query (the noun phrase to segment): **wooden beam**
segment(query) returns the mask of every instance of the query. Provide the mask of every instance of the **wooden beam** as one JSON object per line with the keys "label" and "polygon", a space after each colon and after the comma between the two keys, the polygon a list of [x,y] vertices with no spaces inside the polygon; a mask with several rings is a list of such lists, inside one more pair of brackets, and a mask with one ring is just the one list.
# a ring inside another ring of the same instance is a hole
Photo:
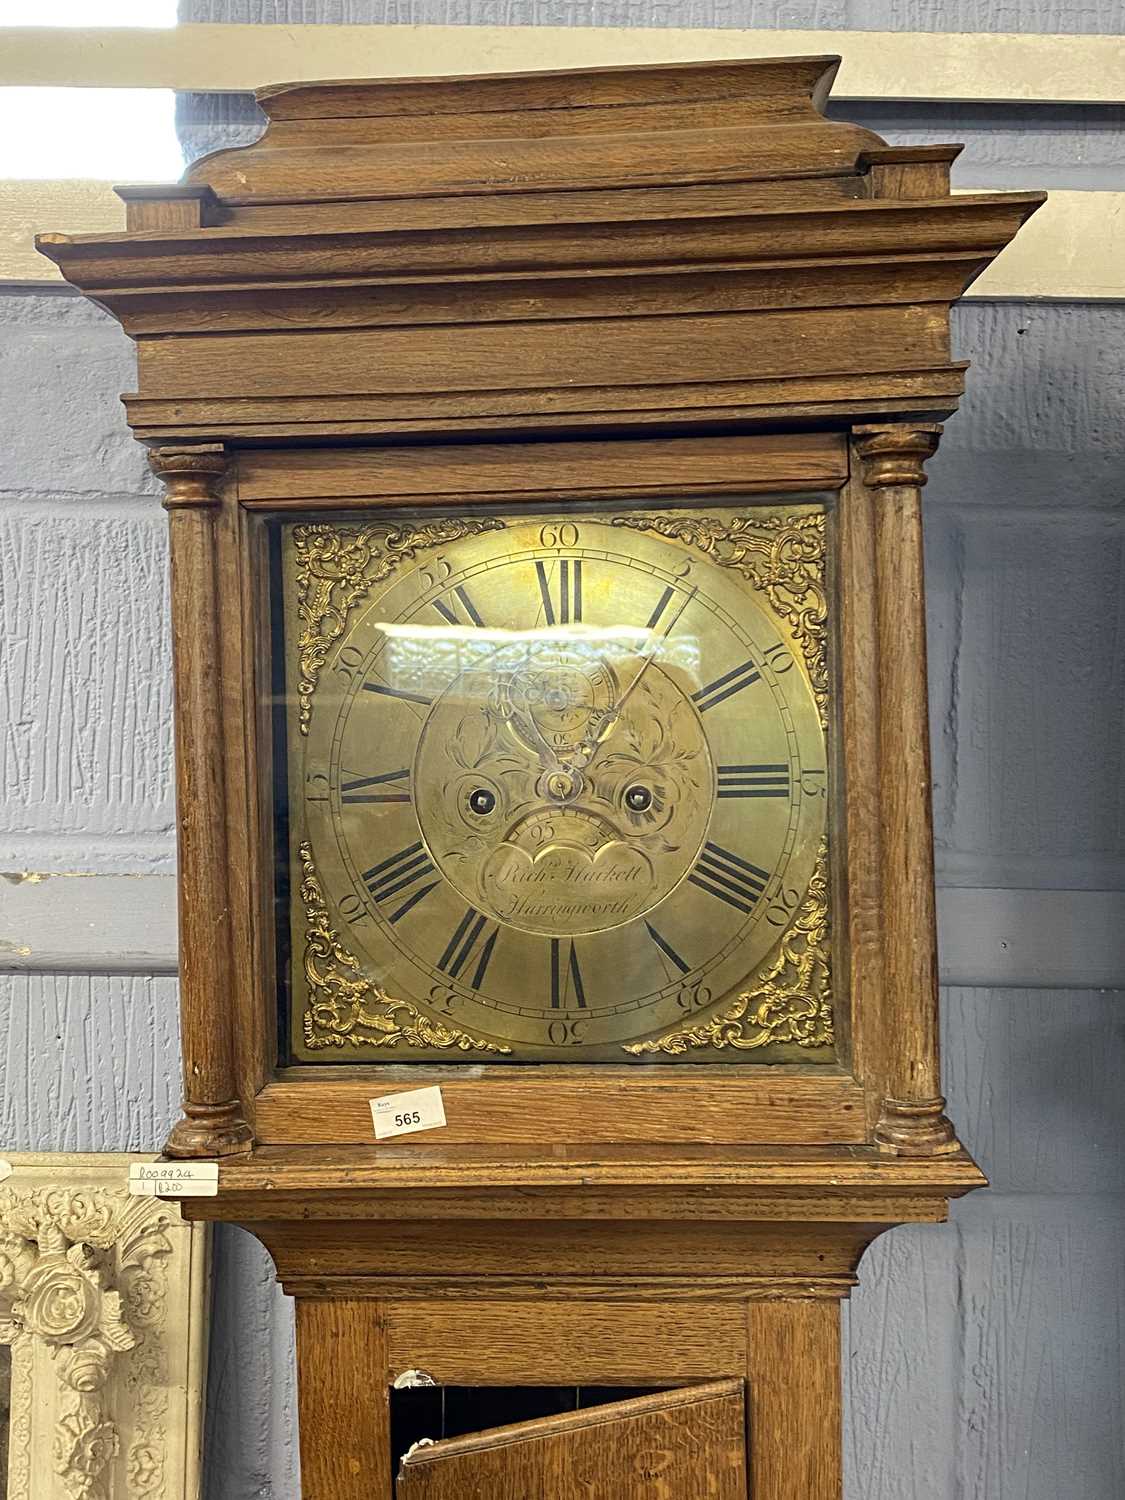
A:
{"label": "wooden beam", "polygon": [[844,57],[833,98],[1042,103],[1115,103],[1125,100],[1125,51],[1119,37],[1106,35],[784,30],[485,26],[189,24],[170,29],[0,28],[0,85],[169,88],[186,91],[242,92],[278,82],[339,78],[434,75],[832,53]]}

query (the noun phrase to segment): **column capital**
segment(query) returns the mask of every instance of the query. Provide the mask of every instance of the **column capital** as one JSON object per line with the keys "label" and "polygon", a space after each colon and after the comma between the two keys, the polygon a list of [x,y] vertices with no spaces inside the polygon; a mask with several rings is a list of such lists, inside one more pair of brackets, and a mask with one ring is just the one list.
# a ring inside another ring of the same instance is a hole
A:
{"label": "column capital", "polygon": [[219,504],[217,486],[228,465],[228,456],[222,444],[198,444],[192,445],[158,447],[149,451],[149,465],[165,486],[164,507],[170,509],[215,506]]}
{"label": "column capital", "polygon": [[866,425],[854,427],[853,432],[863,468],[863,479],[869,488],[904,486],[919,488],[928,481],[923,465],[936,451],[942,430],[941,424],[892,424],[883,425]]}

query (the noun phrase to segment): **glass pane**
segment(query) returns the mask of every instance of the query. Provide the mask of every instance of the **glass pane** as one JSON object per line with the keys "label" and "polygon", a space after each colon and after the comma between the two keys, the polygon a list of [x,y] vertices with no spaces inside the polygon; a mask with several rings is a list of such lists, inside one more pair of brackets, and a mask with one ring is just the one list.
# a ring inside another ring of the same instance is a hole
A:
{"label": "glass pane", "polygon": [[421,512],[278,521],[271,526],[274,646],[272,721],[277,798],[278,936],[290,1057],[305,1062],[702,1062],[831,1060],[827,872],[827,626],[824,585],[826,501],[812,503],[571,513]]}

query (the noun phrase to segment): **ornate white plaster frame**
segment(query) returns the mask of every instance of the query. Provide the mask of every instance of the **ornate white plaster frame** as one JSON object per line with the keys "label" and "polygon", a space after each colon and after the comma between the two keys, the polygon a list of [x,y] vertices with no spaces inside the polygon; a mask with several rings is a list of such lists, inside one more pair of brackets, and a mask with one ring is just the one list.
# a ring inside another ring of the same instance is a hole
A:
{"label": "ornate white plaster frame", "polygon": [[127,1180],[130,1162],[155,1160],[155,1156],[13,1153],[3,1157],[13,1170],[0,1184],[0,1344],[11,1345],[11,1410],[7,1498],[18,1500],[197,1500],[200,1490],[202,1422],[206,1366],[209,1242],[205,1226],[183,1222],[176,1203],[128,1195]]}

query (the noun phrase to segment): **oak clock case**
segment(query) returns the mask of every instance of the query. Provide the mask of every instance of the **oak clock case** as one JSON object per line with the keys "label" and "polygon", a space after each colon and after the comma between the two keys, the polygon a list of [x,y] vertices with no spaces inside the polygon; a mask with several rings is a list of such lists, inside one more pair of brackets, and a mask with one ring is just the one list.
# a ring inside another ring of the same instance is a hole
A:
{"label": "oak clock case", "polygon": [[[839,1500],[843,1478],[839,1311],[872,1239],[900,1222],[935,1224],[983,1179],[946,1118],[939,1066],[921,519],[925,467],[965,385],[950,339],[950,308],[1042,202],[1042,194],[951,193],[952,145],[896,147],[824,110],[839,59],[811,57],[478,77],[309,84],[262,90],[263,138],[194,162],[181,185],[125,189],[126,232],[40,238],[40,248],[137,341],[139,379],[126,411],[165,488],[172,570],[184,1107],[165,1148],[174,1158],[220,1159],[216,1195],[184,1200],[185,1215],[243,1225],[267,1247],[296,1309],[302,1484],[310,1500],[365,1500],[394,1493],[394,1390],[429,1377],[442,1391],[635,1390],[634,1398],[415,1451],[398,1478],[399,1500],[519,1493],[519,1476],[595,1473],[614,1496],[692,1495],[703,1442],[731,1500]],[[376,1142],[371,1101],[422,1083],[441,1083],[444,1127]],[[651,1472],[676,1435],[685,1473]]]}
{"label": "oak clock case", "polygon": [[597,504],[561,509],[453,507],[283,518],[269,525],[272,637],[271,707],[276,772],[277,945],[282,1034],[292,1063],[833,1063],[830,899],[828,496],[653,501],[643,511]]}

